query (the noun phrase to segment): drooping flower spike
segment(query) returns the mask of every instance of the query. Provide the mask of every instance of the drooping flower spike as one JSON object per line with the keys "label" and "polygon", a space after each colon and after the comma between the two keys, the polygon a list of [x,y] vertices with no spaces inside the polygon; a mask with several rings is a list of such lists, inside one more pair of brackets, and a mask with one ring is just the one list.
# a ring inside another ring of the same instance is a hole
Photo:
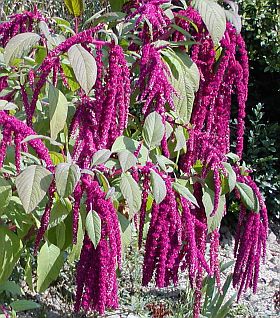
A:
{"label": "drooping flower spike", "polygon": [[79,311],[81,307],[86,311],[96,310],[102,315],[107,307],[113,309],[118,307],[117,285],[116,276],[116,263],[120,266],[121,256],[121,247],[120,230],[116,212],[110,199],[105,199],[105,194],[100,188],[99,183],[88,178],[82,178],[82,185],[87,197],[86,206],[87,204],[87,213],[93,213],[94,210],[99,216],[101,220],[101,239],[97,247],[94,247],[92,242],[86,233],[80,259],[77,268],[77,291],[76,296],[75,311]]}
{"label": "drooping flower spike", "polygon": [[25,12],[17,14],[10,16],[9,21],[0,24],[0,36],[1,34],[0,43],[1,47],[5,47],[9,40],[16,35],[20,33],[31,32],[32,32],[35,25],[35,23],[37,23],[41,21],[45,21],[45,19],[41,13],[36,9],[35,8],[34,12],[25,11]]}

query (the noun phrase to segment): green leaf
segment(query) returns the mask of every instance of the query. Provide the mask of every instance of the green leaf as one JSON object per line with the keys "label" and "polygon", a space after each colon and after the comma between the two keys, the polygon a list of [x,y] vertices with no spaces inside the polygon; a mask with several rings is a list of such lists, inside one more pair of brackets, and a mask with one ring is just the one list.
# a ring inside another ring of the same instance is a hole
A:
{"label": "green leaf", "polygon": [[124,3],[128,1],[129,0],[109,0],[109,1],[112,11],[118,11],[116,12],[123,11],[121,10]]}
{"label": "green leaf", "polygon": [[176,152],[183,150],[181,149],[186,149],[186,138],[184,132],[184,130],[182,126],[178,126],[175,131],[176,142],[176,146],[174,150]]}
{"label": "green leaf", "polygon": [[61,153],[53,152],[55,151],[50,151],[49,154],[52,161],[54,165],[55,166],[56,166],[60,163],[64,163],[65,161],[65,160],[62,154]]}
{"label": "green leaf", "polygon": [[14,110],[18,108],[17,105],[14,104],[14,103],[6,101],[7,100],[0,100],[0,110],[4,110],[8,111],[10,110]]}
{"label": "green leaf", "polygon": [[129,246],[131,242],[132,236],[131,224],[129,220],[122,214],[118,212],[118,218],[121,229],[121,233],[122,247],[123,249]]}
{"label": "green leaf", "polygon": [[67,198],[64,199],[65,203],[60,199],[54,202],[51,212],[49,224],[49,228],[54,227],[63,222],[67,217],[71,211],[72,210],[72,206],[70,200]]}
{"label": "green leaf", "polygon": [[43,199],[47,192],[53,179],[53,176],[51,172],[42,166],[36,165],[31,165],[24,170],[21,174],[17,176],[15,182],[19,197],[26,212],[28,213],[33,211]]}
{"label": "green leaf", "polygon": [[10,40],[6,46],[4,52],[4,60],[7,65],[12,63],[14,59],[19,58],[28,53],[33,46],[40,40],[40,36],[38,34],[29,32],[25,32],[17,35],[10,39]]}
{"label": "green leaf", "polygon": [[0,210],[0,217],[1,215],[1,211],[6,207],[7,207],[10,201],[12,194],[12,188],[9,182],[3,178],[1,176],[0,179],[0,203],[1,201]]}
{"label": "green leaf", "polygon": [[79,260],[81,251],[82,249],[84,237],[84,232],[82,219],[81,214],[81,210],[83,209],[80,209],[79,220],[78,226],[77,241],[76,245],[73,246],[72,250],[69,255],[68,259],[72,264],[75,260]]}
{"label": "green leaf", "polygon": [[189,189],[178,182],[174,182],[173,185],[173,189],[188,200],[196,206],[199,207],[198,203],[194,195],[191,193]]}
{"label": "green leaf", "polygon": [[14,296],[19,296],[23,295],[22,289],[21,288],[18,284],[13,281],[7,281],[1,284],[0,285],[0,295],[3,292],[9,293]]}
{"label": "green leaf", "polygon": [[161,176],[153,170],[151,170],[151,183],[153,195],[156,202],[158,204],[162,202],[166,196],[167,192],[165,183]]}
{"label": "green leaf", "polygon": [[64,0],[64,2],[66,6],[70,13],[76,17],[80,17],[84,10],[84,0]]}
{"label": "green leaf", "polygon": [[227,154],[226,153],[226,157],[227,157],[233,161],[235,163],[239,161],[240,161],[240,160],[239,156],[231,152]]}
{"label": "green leaf", "polygon": [[51,139],[56,140],[57,138],[58,133],[64,128],[66,122],[68,110],[68,102],[66,98],[63,93],[51,84],[49,84],[49,91],[48,95],[49,101],[49,107],[50,125]]}
{"label": "green leaf", "polygon": [[64,198],[65,198],[72,194],[76,186],[79,181],[81,176],[80,169],[77,164],[65,163],[61,163],[56,167],[55,174],[55,178],[57,190],[60,196]]}
{"label": "green leaf", "polygon": [[217,45],[222,38],[225,32],[226,28],[226,17],[224,9],[216,2],[212,0],[193,0],[192,2],[192,6],[196,9],[197,9],[200,14],[215,45]]}
{"label": "green leaf", "polygon": [[198,90],[200,78],[199,71],[195,63],[190,59],[186,53],[179,53],[179,51],[174,52],[174,51],[170,49],[162,52],[167,58],[170,62],[166,64],[170,70],[170,82],[174,88],[177,93],[173,98],[174,102],[175,110],[177,117],[176,121],[180,124],[185,124],[189,123],[191,117],[195,95],[195,92]]}
{"label": "green leaf", "polygon": [[176,164],[173,161],[162,155],[156,155],[155,158],[156,158],[156,162],[163,171],[167,172],[167,166],[175,166],[176,168]]}
{"label": "green leaf", "polygon": [[0,226],[0,280],[0,284],[1,284],[8,280],[9,277],[14,269],[15,265],[19,259],[23,246],[22,242],[21,241],[16,234],[9,230],[5,227],[4,226]]}
{"label": "green leaf", "polygon": [[24,138],[21,142],[21,143],[25,143],[31,141],[31,140],[40,139],[48,140],[50,143],[50,144],[61,147],[64,146],[61,143],[57,142],[49,137],[48,136],[40,135],[29,135],[28,137]]}
{"label": "green leaf", "polygon": [[126,173],[121,174],[120,188],[121,192],[128,204],[130,211],[130,216],[132,217],[135,213],[139,211],[141,207],[141,191],[137,182],[133,179],[131,175]]}
{"label": "green leaf", "polygon": [[164,135],[165,129],[163,122],[162,124],[162,119],[160,115],[156,112],[152,112],[146,117],[143,128],[143,137],[148,148],[151,149],[160,145],[162,139]]}
{"label": "green leaf", "polygon": [[137,158],[135,157],[133,153],[132,154],[129,150],[125,150],[118,153],[118,158],[123,172],[125,172],[131,168],[132,167],[136,166],[137,162]]}
{"label": "green leaf", "polygon": [[225,195],[220,196],[218,208],[214,216],[210,216],[213,211],[214,207],[214,191],[212,191],[209,187],[205,186],[203,189],[203,193],[202,200],[204,206],[207,219],[208,231],[209,234],[219,227],[222,219],[224,215],[226,200]]}
{"label": "green leaf", "polygon": [[93,244],[95,249],[96,249],[100,241],[101,237],[101,221],[100,217],[96,211],[89,211],[86,218],[86,229],[87,233]]}
{"label": "green leaf", "polygon": [[27,256],[26,263],[25,267],[24,278],[27,284],[31,291],[35,290],[33,288],[32,271],[32,266],[31,257],[28,251]]}
{"label": "green leaf", "polygon": [[40,308],[40,304],[39,304],[35,302],[30,300],[26,300],[22,299],[23,300],[17,300],[11,303],[10,305],[14,311],[19,312],[23,311],[32,310]]}
{"label": "green leaf", "polygon": [[228,186],[229,192],[233,191],[236,185],[236,174],[232,167],[229,163],[225,162],[222,163],[228,174],[227,179]]}
{"label": "green leaf", "polygon": [[260,208],[258,199],[255,194],[252,188],[246,184],[245,183],[237,182],[236,185],[236,187],[240,194],[241,200],[245,207],[250,210],[255,212],[258,213]]}
{"label": "green leaf", "polygon": [[37,266],[37,274],[38,278],[37,283],[37,292],[44,292],[49,286],[58,276],[64,262],[63,254],[57,246],[50,244],[47,241],[41,248],[38,255]]}
{"label": "green leaf", "polygon": [[100,149],[102,150],[98,150],[93,156],[92,161],[92,166],[97,166],[95,165],[103,164],[109,159],[111,155],[111,151],[107,149]]}
{"label": "green leaf", "polygon": [[177,49],[168,49],[161,52],[168,58],[168,59],[170,63],[172,73],[177,80],[178,80],[180,76],[182,71],[193,89],[194,92],[197,92],[199,88],[200,82],[200,73],[198,68],[196,64],[195,64],[187,53],[181,50]]}
{"label": "green leaf", "polygon": [[119,152],[124,150],[128,150],[133,153],[136,151],[139,145],[139,142],[135,140],[125,136],[121,136],[117,138],[112,146],[112,150],[111,148],[112,153],[114,153]]}
{"label": "green leaf", "polygon": [[74,92],[80,88],[80,86],[78,82],[76,80],[75,74],[72,67],[70,65],[62,63],[61,66],[63,70],[63,72],[66,78],[68,84],[72,92]]}
{"label": "green leaf", "polygon": [[72,67],[77,80],[82,88],[88,95],[94,85],[96,81],[97,71],[97,67],[95,59],[90,53],[79,44],[75,44],[68,51],[68,55],[70,63]]}

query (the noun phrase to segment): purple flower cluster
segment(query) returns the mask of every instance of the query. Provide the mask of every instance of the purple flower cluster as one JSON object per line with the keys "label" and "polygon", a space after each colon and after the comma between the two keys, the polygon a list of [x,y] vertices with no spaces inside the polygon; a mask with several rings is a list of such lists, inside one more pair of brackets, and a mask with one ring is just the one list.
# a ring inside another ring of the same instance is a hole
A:
{"label": "purple flower cluster", "polygon": [[109,54],[109,65],[106,70],[102,62],[102,52],[101,47],[97,52],[97,58],[98,74],[96,83],[94,87],[95,93],[94,98],[84,97],[79,104],[71,125],[71,132],[72,136],[76,136],[76,141],[73,152],[73,158],[84,167],[89,167],[92,156],[97,150],[105,148],[110,148],[116,138],[122,134],[127,124],[128,116],[128,111],[130,100],[130,74],[122,49],[117,45],[111,44]]}
{"label": "purple flower cluster", "polygon": [[95,249],[87,233],[85,236],[80,258],[78,265],[76,278],[77,284],[75,311],[79,311],[82,307],[86,311],[96,310],[102,315],[107,307],[113,309],[118,307],[117,285],[116,274],[116,263],[120,268],[121,256],[121,246],[120,231],[116,212],[111,201],[105,198],[105,194],[100,188],[98,182],[90,180],[89,178],[83,178],[82,185],[87,196],[86,204],[88,213],[92,213],[92,211],[96,211],[100,217],[101,221],[101,240]]}
{"label": "purple flower cluster", "polygon": [[233,278],[233,285],[238,288],[238,298],[241,296],[242,292],[249,288],[253,288],[254,294],[257,290],[257,286],[261,259],[265,260],[266,247],[266,243],[268,232],[268,219],[266,207],[261,194],[258,188],[250,176],[244,176],[238,175],[238,181],[246,184],[252,188],[259,202],[260,208],[259,214],[254,211],[247,211],[244,205],[241,203],[241,211],[239,217],[235,243],[235,254],[236,260]]}
{"label": "purple flower cluster", "polygon": [[[159,51],[151,44],[145,44],[142,49],[140,63],[140,70],[139,79],[137,86],[140,91],[139,100],[144,104],[142,111],[145,117],[152,111],[157,111],[161,116],[164,125],[166,122],[166,109],[169,105],[170,109],[174,109],[173,98],[176,92],[170,83],[168,77],[169,71],[162,59]],[[162,151],[165,156],[169,157],[169,149],[168,151],[166,136],[163,137],[162,144]]]}
{"label": "purple flower cluster", "polygon": [[[6,155],[7,148],[12,142],[13,136],[15,136],[14,141],[15,146],[16,150],[16,156],[17,168],[19,171],[20,154],[20,150],[26,150],[26,146],[25,143],[20,143],[23,139],[31,135],[36,135],[36,133],[23,122],[14,117],[9,115],[4,111],[0,111],[0,126],[2,126],[2,133],[3,137],[0,143],[0,169],[2,168]],[[48,149],[40,139],[33,139],[28,142],[30,146],[34,149],[37,154],[38,158],[45,162],[47,167],[50,171],[54,171],[53,164],[49,155]]]}
{"label": "purple flower cluster", "polygon": [[34,23],[45,20],[41,13],[37,10],[35,8],[34,12],[31,12],[27,11],[20,14],[15,14],[11,16],[9,21],[0,24],[0,32],[1,36],[0,41],[0,46],[5,47],[9,40],[16,35],[20,33],[31,32],[32,32],[34,25]]}
{"label": "purple flower cluster", "polygon": [[154,272],[157,287],[164,287],[169,285],[171,280],[176,283],[177,279],[176,271],[174,273],[175,263],[182,244],[182,240],[181,219],[174,191],[172,188],[171,180],[167,177],[165,180],[167,191],[166,197],[158,206],[154,201],[151,213],[151,220],[147,236],[143,268],[143,277],[142,282],[145,287],[152,280]]}
{"label": "purple flower cluster", "polygon": [[[135,28],[139,27],[140,23],[146,20],[151,24],[153,30],[150,30],[147,24],[144,25],[143,30],[140,35],[144,43],[149,42],[151,37],[153,38],[157,38],[164,33],[167,26],[171,24],[171,21],[166,15],[160,6],[163,4],[168,3],[168,0],[142,0],[138,1],[132,1],[125,5],[125,11],[135,10],[127,16],[126,21],[130,20],[137,16],[139,16],[136,21]],[[152,31],[152,34],[149,33]]]}

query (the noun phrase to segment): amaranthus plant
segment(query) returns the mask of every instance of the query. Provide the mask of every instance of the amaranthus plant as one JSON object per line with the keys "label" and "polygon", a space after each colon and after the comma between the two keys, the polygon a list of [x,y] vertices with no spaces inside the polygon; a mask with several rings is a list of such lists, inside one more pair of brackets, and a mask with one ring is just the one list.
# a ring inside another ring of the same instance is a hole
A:
{"label": "amaranthus plant", "polygon": [[[126,225],[136,227],[139,237],[139,248],[144,251],[143,285],[155,284],[159,288],[177,284],[179,272],[186,271],[195,294],[193,317],[199,317],[202,299],[202,282],[205,272],[220,286],[219,257],[219,229],[222,218],[226,215],[228,194],[232,192],[240,202],[240,214],[236,232],[235,263],[233,282],[239,296],[249,287],[256,293],[261,260],[265,258],[265,250],[268,224],[265,203],[247,168],[242,163],[244,124],[249,74],[246,47],[240,32],[240,20],[235,6],[229,0],[230,9],[225,9],[213,0],[174,1],[164,0],[134,0],[128,1],[111,1],[112,13],[95,15],[82,26],[80,23],[84,8],[82,1],[65,1],[67,7],[74,16],[73,24],[61,18],[46,17],[35,7],[33,11],[14,15],[0,25],[1,42],[0,113],[1,140],[0,145],[0,193],[1,203],[0,254],[0,283],[8,280],[22,253],[26,253],[32,241],[33,252],[37,257],[37,291],[42,292],[56,279],[65,259],[77,260],[75,311],[96,311],[102,314],[105,310],[118,308],[118,289],[116,269],[121,270],[122,251],[128,243]],[[237,123],[234,144],[231,148],[230,132],[231,108],[233,94],[238,104]]]}

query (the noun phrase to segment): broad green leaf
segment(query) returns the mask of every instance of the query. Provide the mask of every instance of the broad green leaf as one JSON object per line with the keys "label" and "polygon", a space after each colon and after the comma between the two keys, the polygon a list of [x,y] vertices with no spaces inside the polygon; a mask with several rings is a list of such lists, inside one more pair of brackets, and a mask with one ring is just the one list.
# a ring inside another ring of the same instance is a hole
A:
{"label": "broad green leaf", "polygon": [[51,139],[56,140],[57,138],[58,133],[64,128],[67,118],[68,110],[68,102],[66,98],[62,92],[55,87],[53,85],[49,84],[49,91],[48,95],[49,99],[49,109],[50,123],[50,127]]}
{"label": "broad green leaf", "polygon": [[23,246],[22,242],[21,241],[16,234],[11,231],[5,227],[4,226],[0,226],[0,280],[0,284],[1,284],[8,280],[9,277],[14,269],[15,265],[19,259]]}
{"label": "broad green leaf", "polygon": [[132,167],[136,166],[137,162],[137,158],[135,157],[133,153],[132,154],[129,150],[125,150],[118,153],[118,158],[123,172],[125,172],[131,168]]}
{"label": "broad green leaf", "polygon": [[240,160],[239,156],[231,152],[227,154],[226,153],[226,157],[227,157],[233,161],[235,163],[239,161],[240,161]]}
{"label": "broad green leaf", "polygon": [[226,3],[230,5],[231,9],[227,10],[225,10],[226,17],[229,22],[231,22],[234,27],[235,27],[238,34],[241,32],[242,26],[241,16],[238,13],[238,4],[233,1],[227,0],[229,1],[225,1]]}
{"label": "broad green leaf", "polygon": [[55,245],[59,247],[60,250],[63,250],[65,244],[66,238],[66,226],[64,222],[60,222],[55,228],[55,234],[56,240]]}
{"label": "broad green leaf", "polygon": [[88,95],[95,83],[97,74],[97,67],[95,59],[90,53],[79,44],[75,44],[68,51],[68,55],[70,63],[72,67],[77,80],[82,88]]}
{"label": "broad green leaf", "polygon": [[51,212],[49,223],[49,228],[54,227],[63,222],[67,217],[71,211],[72,210],[72,206],[70,200],[67,198],[64,199],[65,203],[60,199],[57,200],[53,205]]}
{"label": "broad green leaf", "polygon": [[101,237],[101,221],[100,217],[96,211],[89,211],[86,218],[86,229],[87,233],[93,244],[95,249],[96,249],[100,241]]}
{"label": "broad green leaf", "polygon": [[[77,242],[73,247],[71,252],[69,255],[68,260],[72,263],[80,258],[80,254],[82,249],[84,237],[84,232],[82,218],[80,213],[79,215],[79,219],[77,237]],[[81,213],[81,208],[80,211]]]}
{"label": "broad green leaf", "polygon": [[167,170],[167,166],[176,166],[176,165],[173,161],[162,155],[156,155],[155,158],[156,158],[156,162],[162,170],[166,172]]}
{"label": "broad green leaf", "polygon": [[161,141],[163,138],[165,130],[164,124],[162,123],[162,119],[160,115],[156,112],[152,112],[146,117],[143,128],[143,137],[148,148],[151,149],[160,145]]}
{"label": "broad green leaf", "polygon": [[50,151],[49,154],[54,166],[56,166],[60,163],[64,163],[65,161],[65,159],[61,153],[53,152],[55,151]]}
{"label": "broad green leaf", "polygon": [[1,177],[0,178],[0,216],[1,214],[2,209],[3,209],[8,205],[12,195],[12,189],[11,185],[8,181]]}
{"label": "broad green leaf", "polygon": [[120,187],[121,192],[127,203],[129,207],[131,217],[137,212],[140,210],[141,206],[141,191],[137,182],[133,179],[131,175],[127,173],[123,173],[121,176]]}
{"label": "broad green leaf", "polygon": [[203,189],[203,193],[202,200],[204,206],[207,219],[208,233],[212,232],[220,226],[221,222],[222,219],[224,215],[225,209],[226,200],[225,195],[220,196],[218,208],[214,216],[210,216],[213,211],[214,207],[214,191],[212,191],[209,187],[205,186]]}
{"label": "broad green leaf", "polygon": [[135,140],[125,136],[119,136],[115,141],[111,149],[112,153],[120,152],[121,151],[128,150],[133,153],[136,151],[139,145],[139,142]]}
{"label": "broad green leaf", "polygon": [[254,212],[258,213],[260,208],[258,199],[255,194],[252,188],[246,184],[245,183],[237,182],[236,185],[237,190],[239,191],[242,203],[246,206],[245,207]]}
{"label": "broad green leaf", "polygon": [[192,6],[196,9],[197,9],[200,14],[215,45],[217,45],[222,38],[225,32],[226,28],[226,17],[224,9],[216,2],[212,0],[193,0],[192,2]]}
{"label": "broad green leaf", "polygon": [[177,92],[179,92],[179,96],[174,96],[174,102],[176,115],[178,116],[176,120],[179,124],[186,124],[190,122],[195,96],[191,86],[190,85],[186,77],[180,75],[179,79],[172,78],[171,83]]}
{"label": "broad green leaf", "polygon": [[40,308],[40,304],[37,303],[33,301],[29,300],[21,299],[23,300],[17,300],[11,303],[10,305],[14,311],[19,312],[23,311],[32,310]]}
{"label": "broad green leaf", "polygon": [[0,295],[3,292],[7,292],[14,296],[19,296],[23,295],[23,292],[21,288],[18,284],[13,281],[7,281],[5,282],[0,284]]}
{"label": "broad green leaf", "polygon": [[229,192],[233,191],[234,187],[235,189],[236,183],[236,174],[232,167],[229,163],[225,162],[222,163],[228,174],[227,179]]}
{"label": "broad green leaf", "polygon": [[80,88],[80,86],[78,82],[76,80],[75,74],[72,67],[70,65],[62,63],[61,65],[63,70],[63,72],[65,76],[69,86],[71,90],[72,91],[74,92]]}
{"label": "broad green leaf", "polygon": [[40,36],[38,34],[30,32],[26,32],[17,35],[10,39],[10,40],[6,46],[4,52],[4,60],[7,65],[12,63],[14,59],[19,58],[28,53],[32,47],[33,46],[40,40]]}
{"label": "broad green leaf", "polygon": [[167,192],[165,183],[161,176],[153,170],[151,170],[151,180],[152,192],[155,200],[157,204],[161,203],[164,199],[166,196]]}
{"label": "broad green leaf", "polygon": [[[125,136],[119,136],[115,141],[111,149],[112,153],[117,153],[126,150],[131,151],[129,152],[133,153],[137,150],[140,145],[140,142]],[[146,163],[148,156],[149,152],[147,148],[147,147],[142,144],[138,158],[139,163],[144,164]]]}
{"label": "broad green leaf", "polygon": [[42,166],[36,165],[32,165],[28,167],[16,177],[16,181],[15,182],[19,197],[26,212],[28,213],[33,211],[43,199],[47,192],[53,179],[53,176],[51,172]]}
{"label": "broad green leaf", "polygon": [[184,130],[182,126],[178,126],[175,131],[176,142],[176,146],[174,150],[176,152],[181,151],[183,148],[185,151],[186,147],[186,138],[184,132]]}
{"label": "broad green leaf", "polygon": [[31,257],[29,253],[29,251],[27,254],[24,275],[25,282],[26,282],[30,290],[32,291],[34,290],[33,287],[32,270],[32,264]]}
{"label": "broad green leaf", "polygon": [[55,177],[56,185],[58,193],[61,197],[65,198],[72,194],[76,186],[80,179],[81,175],[80,169],[76,164],[66,163],[60,163],[56,168],[55,173]]}
{"label": "broad green leaf", "polygon": [[129,0],[109,0],[109,1],[112,11],[118,11],[116,12],[123,11],[121,10],[124,3],[128,1]]}
{"label": "broad green leaf", "polygon": [[0,100],[0,110],[4,110],[8,111],[10,110],[14,110],[18,108],[17,105],[14,104],[14,103],[6,101],[7,100]]}
{"label": "broad green leaf", "polygon": [[198,68],[195,63],[191,60],[187,54],[179,51],[174,52],[174,51],[170,49],[162,52],[168,60],[168,66],[170,70],[170,82],[174,88],[177,93],[174,97],[175,112],[177,116],[177,122],[181,124],[185,124],[189,123],[191,117],[195,95],[195,92],[199,89],[200,76]]}
{"label": "broad green leaf", "polygon": [[80,17],[84,10],[84,0],[64,0],[64,2],[66,6],[70,13],[76,17]]}
{"label": "broad green leaf", "polygon": [[40,135],[29,135],[28,137],[24,138],[21,142],[21,143],[25,143],[31,141],[31,140],[40,139],[48,140],[50,143],[50,144],[61,147],[64,146],[61,143],[57,142],[49,137],[48,136]]}
{"label": "broad green leaf", "polygon": [[110,184],[108,180],[104,174],[100,171],[96,171],[97,175],[97,177],[101,185],[103,186],[104,192],[108,193],[108,192],[110,188]]}
{"label": "broad green leaf", "polygon": [[118,218],[121,229],[121,234],[122,246],[123,250],[130,245],[132,237],[131,223],[130,222],[124,215],[118,212]]}
{"label": "broad green leaf", "polygon": [[95,165],[103,164],[109,159],[111,155],[111,151],[107,149],[100,149],[102,150],[98,150],[93,156],[92,161],[92,166],[97,166]]}
{"label": "broad green leaf", "polygon": [[167,57],[168,58],[173,76],[178,80],[181,75],[182,72],[190,84],[190,85],[193,89],[194,92],[197,92],[199,88],[200,82],[200,73],[198,68],[196,64],[195,64],[187,53],[181,50],[177,49],[170,49],[162,51],[163,55]]}
{"label": "broad green leaf", "polygon": [[173,185],[173,189],[188,200],[196,206],[199,207],[198,203],[194,195],[191,193],[189,189],[178,182],[174,182]]}
{"label": "broad green leaf", "polygon": [[38,255],[37,264],[37,278],[38,276],[37,285],[37,292],[44,292],[49,286],[58,276],[64,262],[63,252],[56,246],[47,242],[41,247]]}

